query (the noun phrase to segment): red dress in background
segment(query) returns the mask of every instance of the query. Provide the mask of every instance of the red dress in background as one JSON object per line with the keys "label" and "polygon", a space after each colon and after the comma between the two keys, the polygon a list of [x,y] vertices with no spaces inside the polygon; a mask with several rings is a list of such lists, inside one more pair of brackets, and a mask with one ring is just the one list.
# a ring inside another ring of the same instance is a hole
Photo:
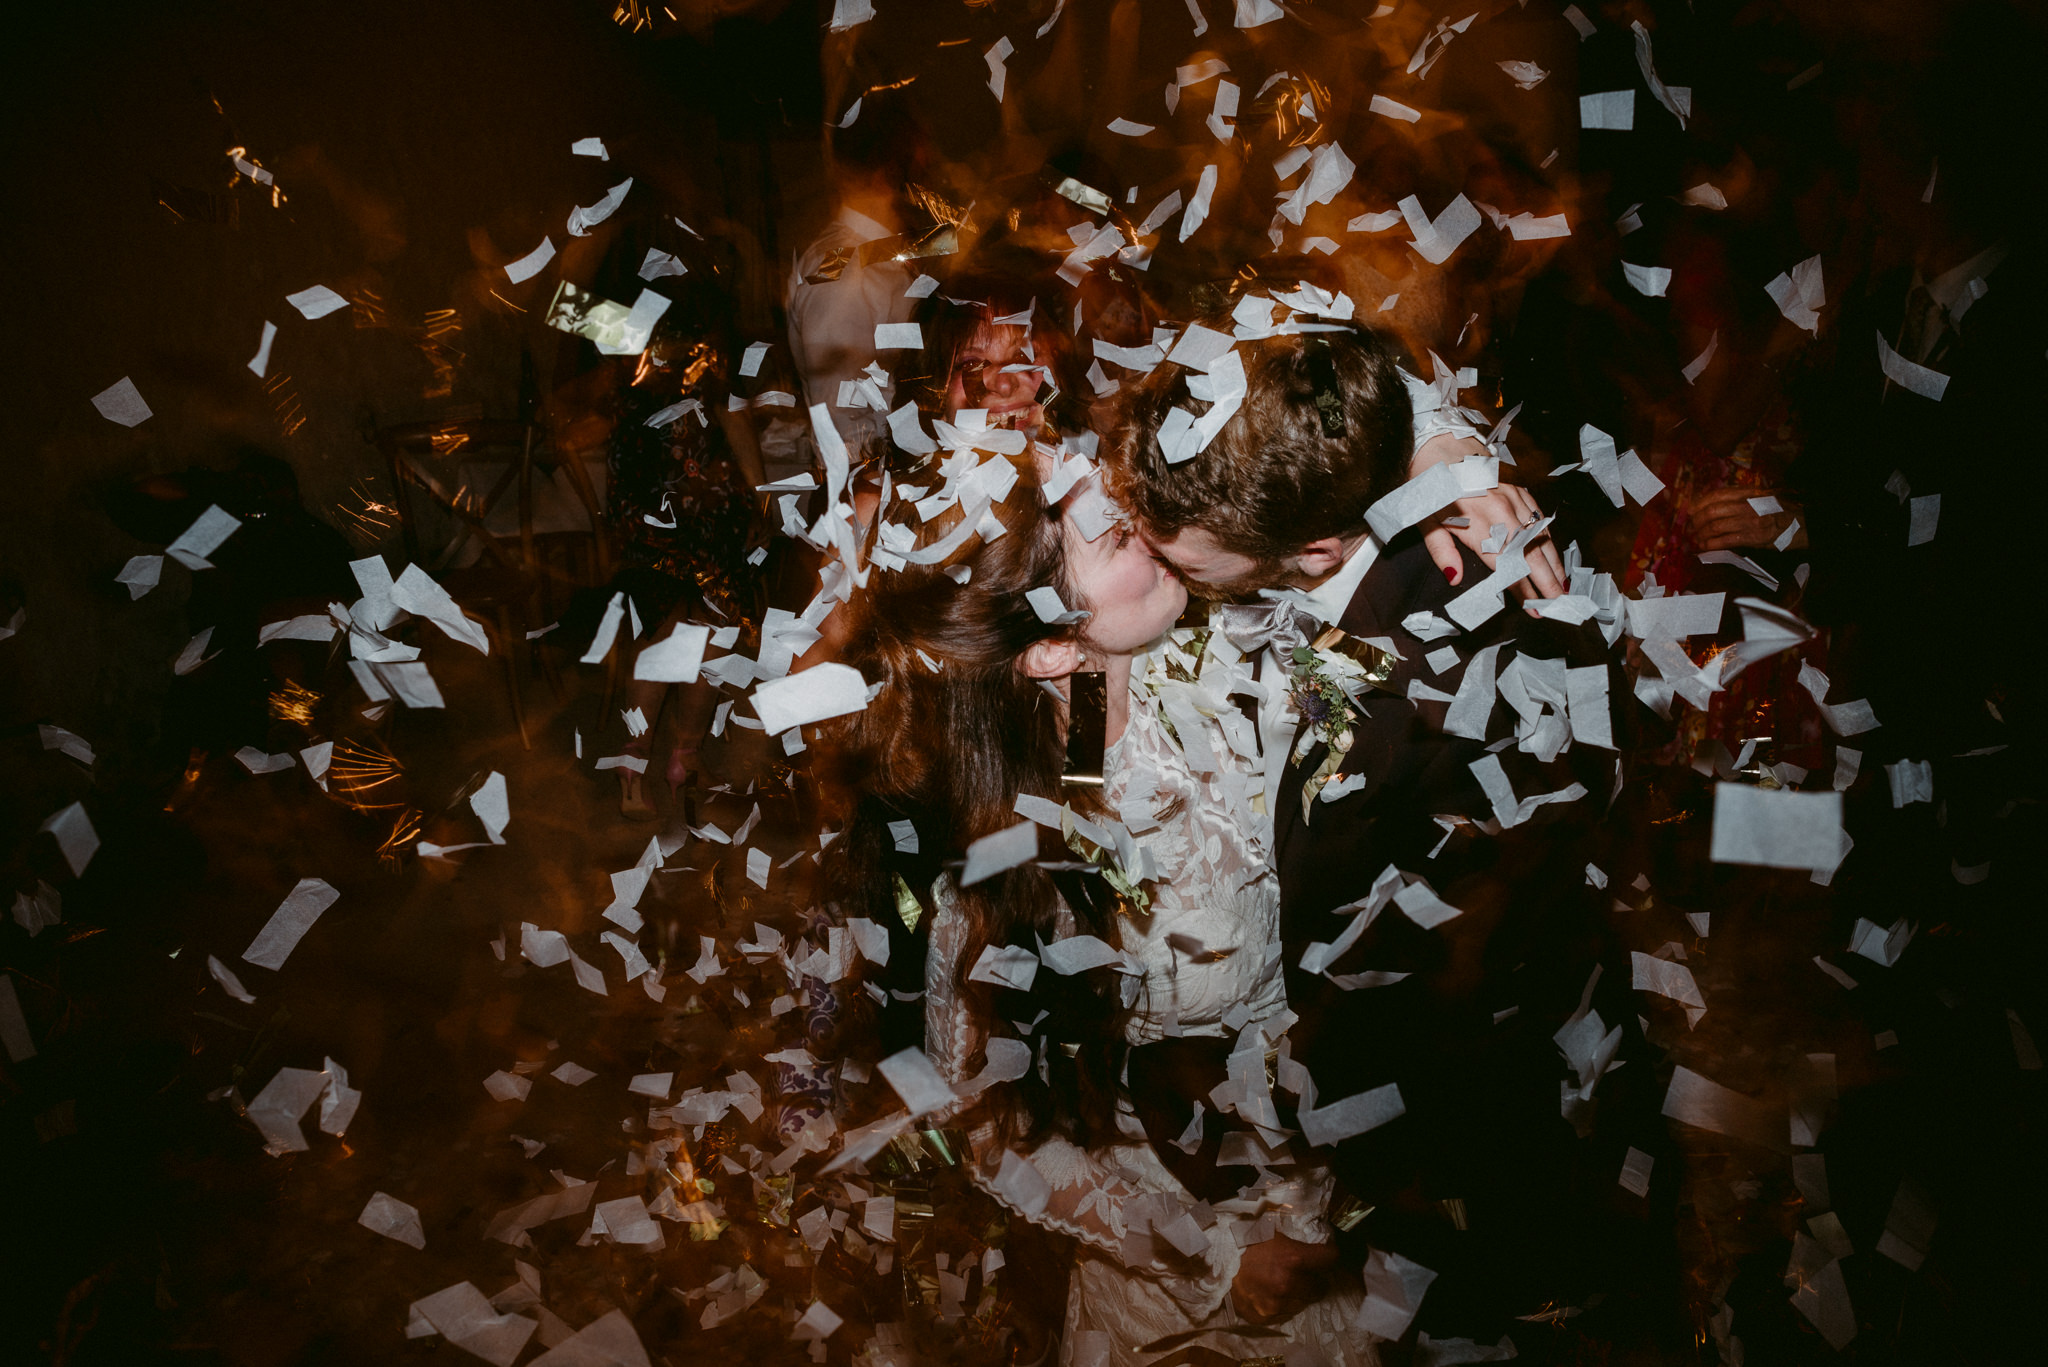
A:
{"label": "red dress in background", "polygon": [[[1786,472],[1803,447],[1804,436],[1797,416],[1780,396],[1726,457],[1714,454],[1695,428],[1686,426],[1673,433],[1662,472],[1668,494],[1652,500],[1640,522],[1623,582],[1626,592],[1637,596],[1650,576],[1669,594],[1728,590],[1732,596],[1758,596],[1798,611],[1801,586],[1787,574],[1776,594],[1739,568],[1701,563],[1690,511],[1696,497],[1730,485],[1762,492],[1784,488]],[[1826,632],[1797,650],[1785,651],[1750,666],[1712,697],[1705,713],[1678,699],[1672,704],[1676,738],[1660,758],[1688,766],[1715,740],[1738,755],[1745,740],[1759,738],[1757,759],[1815,769],[1825,762],[1821,719],[1813,699],[1797,682],[1802,663],[1825,670]],[[1739,630],[1717,638],[1694,638],[1683,643],[1692,659],[1702,664],[1739,637]]]}

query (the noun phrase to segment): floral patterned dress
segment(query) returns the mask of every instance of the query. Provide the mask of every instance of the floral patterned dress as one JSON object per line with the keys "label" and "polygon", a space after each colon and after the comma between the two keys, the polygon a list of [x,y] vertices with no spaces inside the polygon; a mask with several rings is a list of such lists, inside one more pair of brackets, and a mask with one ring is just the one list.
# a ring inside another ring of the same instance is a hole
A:
{"label": "floral patterned dress", "polygon": [[[1681,431],[1664,467],[1670,494],[1650,503],[1639,526],[1623,587],[1637,595],[1649,576],[1669,594],[1702,591],[1694,584],[1702,572],[1694,530],[1687,512],[1697,495],[1728,485],[1762,491],[1783,486],[1785,473],[1805,441],[1796,416],[1780,398],[1726,457],[1716,456],[1693,431]],[[1773,757],[1811,768],[1823,763],[1821,720],[1812,698],[1796,682],[1803,663],[1826,669],[1825,633],[1800,649],[1782,652],[1747,669],[1713,696],[1705,713],[1686,707],[1677,716],[1678,732],[1666,760],[1687,765],[1708,741],[1719,740],[1736,752],[1747,737],[1773,736]],[[1776,595],[1739,573],[1737,591],[1771,598],[1797,609],[1798,588],[1788,583]],[[1699,637],[1685,644],[1702,662],[1725,643]]]}

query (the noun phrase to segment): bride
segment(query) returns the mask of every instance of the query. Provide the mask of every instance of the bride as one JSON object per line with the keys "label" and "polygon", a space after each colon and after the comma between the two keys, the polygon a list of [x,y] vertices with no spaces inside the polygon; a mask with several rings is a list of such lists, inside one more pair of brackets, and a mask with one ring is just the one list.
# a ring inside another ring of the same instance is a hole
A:
{"label": "bride", "polygon": [[[924,1005],[928,1057],[962,1100],[927,1123],[958,1123],[970,1132],[970,1176],[1016,1214],[1076,1240],[1061,1361],[1132,1363],[1165,1338],[1244,1357],[1308,1348],[1335,1364],[1376,1362],[1369,1336],[1354,1326],[1359,1284],[1329,1293],[1331,1180],[1323,1167],[1292,1160],[1285,1146],[1244,1150],[1256,1179],[1230,1200],[1200,1203],[1167,1171],[1121,1094],[1125,1050],[1172,1035],[1233,1036],[1262,1056],[1288,1024],[1278,952],[1278,887],[1270,863],[1257,730],[1228,695],[1252,670],[1223,632],[1172,631],[1187,592],[1122,520],[1085,461],[949,408],[951,451],[916,474],[895,509],[886,484],[870,525],[869,584],[849,601],[843,660],[879,688],[869,706],[838,728],[840,777],[857,801],[837,846],[843,910],[893,921],[903,901],[930,917]],[[1007,380],[1031,354],[1024,327],[987,323],[963,333],[974,361]],[[1099,784],[1065,781],[1070,751],[1087,752],[1091,719],[1073,705],[1092,672],[1102,677]],[[1027,819],[1026,859],[984,875],[976,855]]]}

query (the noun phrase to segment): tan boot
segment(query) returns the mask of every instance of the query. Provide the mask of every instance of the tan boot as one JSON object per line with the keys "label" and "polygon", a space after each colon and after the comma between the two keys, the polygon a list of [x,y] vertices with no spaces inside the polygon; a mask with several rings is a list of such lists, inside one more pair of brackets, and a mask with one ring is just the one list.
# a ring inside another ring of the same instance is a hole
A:
{"label": "tan boot", "polygon": [[657,813],[647,794],[644,775],[628,767],[621,766],[616,769],[620,786],[620,798],[619,809],[622,816],[632,821],[650,821],[656,819]]}

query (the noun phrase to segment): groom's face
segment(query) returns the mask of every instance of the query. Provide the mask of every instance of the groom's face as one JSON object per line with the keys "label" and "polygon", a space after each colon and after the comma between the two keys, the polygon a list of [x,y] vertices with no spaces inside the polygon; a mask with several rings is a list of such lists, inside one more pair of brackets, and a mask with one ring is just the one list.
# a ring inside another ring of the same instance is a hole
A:
{"label": "groom's face", "polygon": [[1146,536],[1155,556],[1169,565],[1195,595],[1223,601],[1250,596],[1262,588],[1277,587],[1297,579],[1298,571],[1289,560],[1261,559],[1226,549],[1207,531],[1191,526],[1168,538]]}

